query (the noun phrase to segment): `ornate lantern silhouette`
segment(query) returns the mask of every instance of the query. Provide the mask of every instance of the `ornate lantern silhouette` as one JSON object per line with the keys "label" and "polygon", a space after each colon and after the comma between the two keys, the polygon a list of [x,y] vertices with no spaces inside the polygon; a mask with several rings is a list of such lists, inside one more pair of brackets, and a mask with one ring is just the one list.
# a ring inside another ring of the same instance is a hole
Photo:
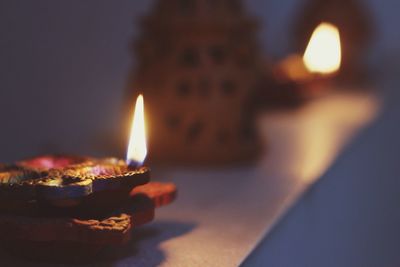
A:
{"label": "ornate lantern silhouette", "polygon": [[[153,13],[143,20],[142,33],[135,45],[137,67],[129,87],[131,95],[136,89],[144,92],[149,123],[149,145],[153,159],[171,162],[176,161],[190,163],[223,163],[247,159],[258,151],[258,143],[252,130],[251,97],[261,74],[262,63],[258,54],[256,37],[257,23],[244,13],[241,1],[235,0],[175,0],[165,1],[161,0],[156,3]],[[129,97],[130,102],[134,97]]]}

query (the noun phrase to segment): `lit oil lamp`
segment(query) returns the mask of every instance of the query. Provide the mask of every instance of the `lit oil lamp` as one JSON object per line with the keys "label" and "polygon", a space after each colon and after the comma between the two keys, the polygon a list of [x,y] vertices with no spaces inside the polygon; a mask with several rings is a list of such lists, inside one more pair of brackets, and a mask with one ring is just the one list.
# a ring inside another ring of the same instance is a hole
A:
{"label": "lit oil lamp", "polygon": [[314,30],[303,56],[299,55],[291,55],[282,61],[275,70],[276,77],[281,84],[291,83],[297,90],[301,97],[308,97],[325,91],[330,87],[329,85],[334,77],[338,74],[341,64],[341,51],[340,34],[337,27],[329,23],[323,22]]}
{"label": "lit oil lamp", "polygon": [[168,204],[173,201],[176,195],[176,186],[168,183],[150,183],[150,170],[142,166],[147,153],[145,129],[143,95],[137,99],[133,120],[126,161],[115,158],[105,158],[99,159],[87,157],[65,156],[42,156],[8,165],[0,165],[0,238],[5,247],[26,256],[41,259],[51,259],[59,261],[77,261],[81,259],[91,257],[105,246],[120,245],[130,240],[132,229],[152,220],[154,216],[154,209],[159,206]]}

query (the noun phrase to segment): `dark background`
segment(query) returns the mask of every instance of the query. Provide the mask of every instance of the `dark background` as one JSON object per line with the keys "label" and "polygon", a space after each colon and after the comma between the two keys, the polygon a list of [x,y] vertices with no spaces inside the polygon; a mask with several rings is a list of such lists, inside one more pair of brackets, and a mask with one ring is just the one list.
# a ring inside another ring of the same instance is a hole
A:
{"label": "dark background", "polygon": [[[61,1],[47,0],[26,1],[16,0],[0,0],[0,161],[9,161],[42,153],[61,153],[106,154],[101,145],[119,135],[125,137],[127,133],[119,133],[122,128],[123,96],[128,74],[134,64],[134,58],[129,50],[132,40],[138,35],[140,18],[150,10],[153,1],[127,0],[110,1],[94,0],[65,0]],[[292,19],[301,7],[303,1],[291,0],[247,0],[246,3],[248,11],[258,17],[261,23],[259,36],[266,58],[278,59],[286,55],[290,47],[290,27],[293,23]],[[396,0],[370,0],[364,1],[375,18],[376,36],[371,48],[370,61],[377,71],[396,64],[400,51],[400,37],[398,13],[400,9],[400,2]]]}

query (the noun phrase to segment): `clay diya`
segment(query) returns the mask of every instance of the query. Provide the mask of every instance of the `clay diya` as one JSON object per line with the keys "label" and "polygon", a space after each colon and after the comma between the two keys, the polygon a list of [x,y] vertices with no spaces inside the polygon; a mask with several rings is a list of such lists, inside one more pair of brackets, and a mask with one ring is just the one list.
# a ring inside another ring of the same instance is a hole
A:
{"label": "clay diya", "polygon": [[0,237],[5,248],[16,252],[20,255],[35,259],[65,261],[73,262],[91,258],[107,246],[123,245],[130,241],[132,229],[149,222],[154,218],[154,211],[156,207],[168,204],[176,198],[176,186],[169,183],[150,183],[150,171],[147,167],[132,168],[122,160],[114,158],[97,159],[86,157],[58,156],[42,156],[8,165],[0,165]]}

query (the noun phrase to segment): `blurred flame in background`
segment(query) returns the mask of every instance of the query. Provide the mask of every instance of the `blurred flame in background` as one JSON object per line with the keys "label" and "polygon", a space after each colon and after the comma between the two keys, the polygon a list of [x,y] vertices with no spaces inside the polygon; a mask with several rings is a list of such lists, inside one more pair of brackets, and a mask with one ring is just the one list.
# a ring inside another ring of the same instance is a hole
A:
{"label": "blurred flame in background", "polygon": [[140,94],[137,98],[132,123],[127,154],[127,162],[134,162],[139,164],[143,163],[145,159],[147,154],[146,135],[144,115],[144,104],[143,95]]}
{"label": "blurred flame in background", "polygon": [[340,36],[338,28],[332,24],[323,22],[315,29],[312,35],[303,57],[303,60],[306,67],[311,73],[329,74],[333,73],[339,70],[341,63],[341,49]]}

